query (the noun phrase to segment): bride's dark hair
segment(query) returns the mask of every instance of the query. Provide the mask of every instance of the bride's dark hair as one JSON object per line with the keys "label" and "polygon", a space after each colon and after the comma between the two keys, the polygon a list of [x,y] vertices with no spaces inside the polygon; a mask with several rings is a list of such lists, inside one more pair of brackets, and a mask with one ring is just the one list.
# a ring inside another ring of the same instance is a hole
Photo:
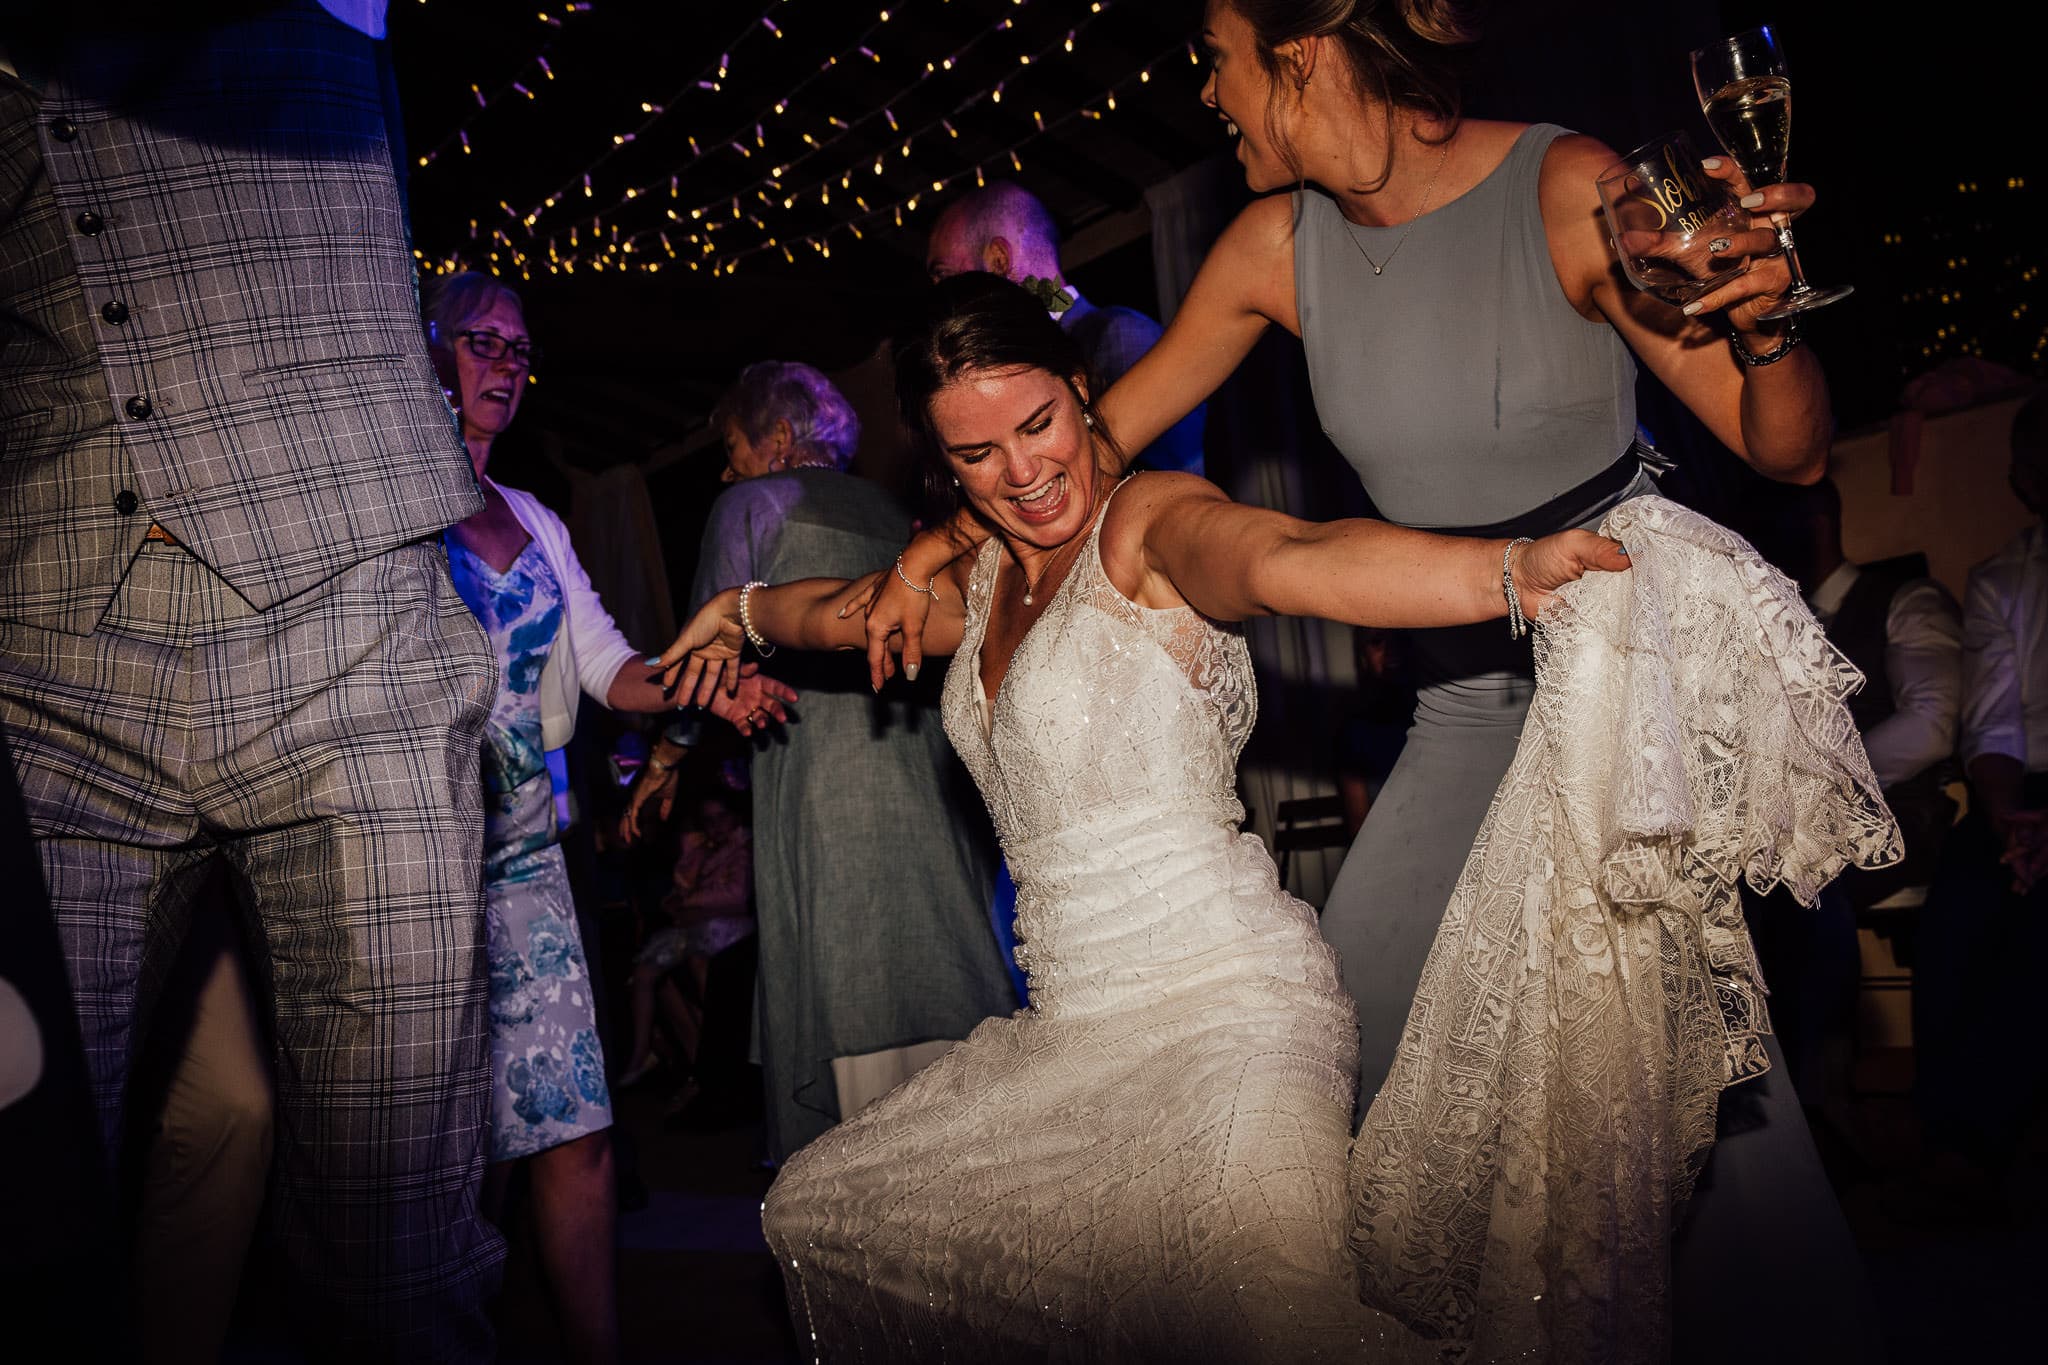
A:
{"label": "bride's dark hair", "polygon": [[1097,377],[1076,342],[1050,315],[1043,301],[1022,287],[994,274],[971,272],[949,276],[933,287],[917,317],[892,343],[897,396],[902,419],[912,439],[932,512],[938,516],[956,511],[962,502],[930,416],[930,403],[940,390],[967,372],[1021,368],[1042,369],[1066,381],[1085,411],[1094,414],[1093,433],[1107,451],[1112,467],[1120,470],[1126,462],[1121,448],[1091,405],[1099,390]]}

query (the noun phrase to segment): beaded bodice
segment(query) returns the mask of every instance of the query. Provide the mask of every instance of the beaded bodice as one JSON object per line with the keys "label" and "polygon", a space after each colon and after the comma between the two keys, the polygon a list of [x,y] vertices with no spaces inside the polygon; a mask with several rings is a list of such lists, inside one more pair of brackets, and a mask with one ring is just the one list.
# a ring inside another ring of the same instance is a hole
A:
{"label": "beaded bodice", "polygon": [[1106,502],[1074,567],[1016,650],[995,699],[984,696],[979,656],[1003,549],[995,538],[983,545],[972,570],[960,664],[949,672],[942,710],[947,731],[980,789],[1006,846],[1151,808],[1196,809],[1234,824],[1243,817],[1235,786],[1237,758],[1256,721],[1256,686],[1242,631],[1210,621],[1191,608],[1150,609],[1131,602],[1108,580],[1099,549]]}

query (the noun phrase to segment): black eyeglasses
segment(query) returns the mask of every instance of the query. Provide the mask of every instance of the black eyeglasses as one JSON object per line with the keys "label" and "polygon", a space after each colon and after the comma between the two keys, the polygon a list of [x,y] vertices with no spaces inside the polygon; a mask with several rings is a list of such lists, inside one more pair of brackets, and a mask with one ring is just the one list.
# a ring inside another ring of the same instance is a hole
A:
{"label": "black eyeglasses", "polygon": [[455,334],[465,342],[472,355],[485,360],[497,360],[509,354],[516,363],[530,368],[540,359],[541,351],[526,340],[512,341],[494,332],[478,330],[464,330]]}

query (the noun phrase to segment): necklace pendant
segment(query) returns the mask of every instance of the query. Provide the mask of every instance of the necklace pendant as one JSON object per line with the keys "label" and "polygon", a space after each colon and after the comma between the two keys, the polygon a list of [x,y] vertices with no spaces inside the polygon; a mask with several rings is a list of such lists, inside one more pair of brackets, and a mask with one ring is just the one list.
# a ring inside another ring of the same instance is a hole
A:
{"label": "necklace pendant", "polygon": [[1383,275],[1383,266],[1377,264],[1373,264],[1369,261],[1372,266],[1373,273],[1377,277]]}
{"label": "necklace pendant", "polygon": [[1028,606],[1034,604],[1034,597],[1028,589],[1023,599],[1024,604]]}

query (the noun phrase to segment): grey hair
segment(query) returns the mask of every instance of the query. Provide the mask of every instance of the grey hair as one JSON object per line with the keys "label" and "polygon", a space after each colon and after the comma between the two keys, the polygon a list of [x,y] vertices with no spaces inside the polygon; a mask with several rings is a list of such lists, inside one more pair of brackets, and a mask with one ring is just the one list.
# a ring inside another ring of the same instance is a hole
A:
{"label": "grey hair", "polygon": [[433,280],[423,304],[430,342],[449,345],[455,335],[502,301],[509,301],[524,318],[523,302],[518,292],[494,277],[476,271],[467,271]]}
{"label": "grey hair", "polygon": [[972,250],[978,254],[993,237],[1007,237],[1024,262],[1047,262],[1056,273],[1059,269],[1060,237],[1055,219],[1039,199],[1014,182],[996,181],[965,195],[945,210],[946,219],[959,224]]}
{"label": "grey hair", "polygon": [[811,366],[796,362],[762,361],[746,367],[717,403],[710,418],[715,429],[736,425],[751,443],[766,439],[779,421],[788,423],[795,448],[810,459],[828,461],[837,469],[846,470],[858,445],[861,423],[853,408],[824,374]]}

